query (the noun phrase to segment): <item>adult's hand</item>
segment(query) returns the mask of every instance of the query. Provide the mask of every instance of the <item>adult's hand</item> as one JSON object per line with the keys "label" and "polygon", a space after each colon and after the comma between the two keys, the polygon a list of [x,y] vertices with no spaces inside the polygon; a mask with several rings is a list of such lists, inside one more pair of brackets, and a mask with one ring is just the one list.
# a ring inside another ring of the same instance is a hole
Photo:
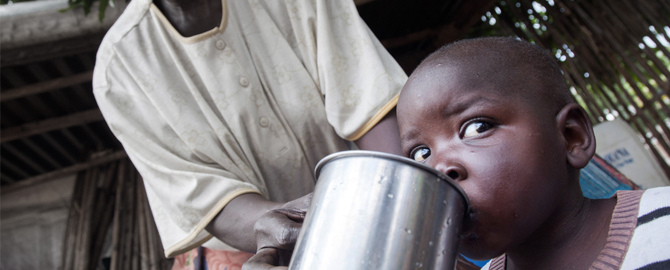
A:
{"label": "adult's hand", "polygon": [[279,250],[274,248],[265,248],[260,250],[245,263],[244,263],[241,270],[285,270],[289,268],[286,266],[276,266],[280,264],[280,259]]}
{"label": "adult's hand", "polygon": [[248,270],[283,269],[288,265],[294,247],[301,229],[303,221],[312,198],[312,193],[309,194],[285,204],[280,208],[269,211],[265,214],[255,223],[254,228],[256,236],[256,245],[258,249],[255,255],[249,259],[249,261],[243,265],[243,269]]}

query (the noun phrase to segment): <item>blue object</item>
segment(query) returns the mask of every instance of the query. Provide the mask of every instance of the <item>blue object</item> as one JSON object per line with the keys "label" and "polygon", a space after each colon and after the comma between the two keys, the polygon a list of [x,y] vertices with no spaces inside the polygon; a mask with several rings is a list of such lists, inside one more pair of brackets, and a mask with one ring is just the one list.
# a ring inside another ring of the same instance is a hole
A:
{"label": "blue object", "polygon": [[610,198],[618,190],[633,190],[630,186],[620,181],[605,168],[603,166],[592,159],[589,162],[586,167],[581,170],[579,179],[582,190],[584,196],[591,199],[601,199]]}
{"label": "blue object", "polygon": [[480,267],[482,267],[488,263],[489,261],[490,260],[479,261],[473,260],[467,257],[463,256],[465,259]]}

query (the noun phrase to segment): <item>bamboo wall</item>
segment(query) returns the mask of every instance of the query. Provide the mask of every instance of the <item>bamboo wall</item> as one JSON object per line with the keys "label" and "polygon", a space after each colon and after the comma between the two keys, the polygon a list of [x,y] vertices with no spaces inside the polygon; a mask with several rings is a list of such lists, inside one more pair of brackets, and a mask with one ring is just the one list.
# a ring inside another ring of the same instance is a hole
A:
{"label": "bamboo wall", "polygon": [[[149,270],[170,269],[172,265],[171,260],[166,259],[154,220],[147,199],[142,178],[127,158],[119,161],[96,167],[79,173],[75,185],[63,244],[62,263],[61,269],[83,270],[88,269],[99,269],[100,260],[105,244],[111,244],[111,270]],[[111,233],[111,240],[107,237]]]}
{"label": "bamboo wall", "polygon": [[636,130],[659,162],[666,175],[670,177],[669,157],[670,149],[670,119],[669,77],[670,54],[668,50],[670,38],[670,0],[664,0],[521,0],[502,0],[482,18],[484,31],[480,28],[480,35],[494,35],[517,36],[535,43],[551,51],[558,58],[566,80],[578,101],[589,114],[594,124],[616,118],[622,118]]}

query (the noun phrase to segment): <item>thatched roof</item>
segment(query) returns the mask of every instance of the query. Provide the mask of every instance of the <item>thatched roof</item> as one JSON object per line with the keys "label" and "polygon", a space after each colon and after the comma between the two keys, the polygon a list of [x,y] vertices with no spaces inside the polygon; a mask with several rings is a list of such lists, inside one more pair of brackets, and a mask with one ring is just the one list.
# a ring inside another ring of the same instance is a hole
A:
{"label": "thatched roof", "polygon": [[535,1],[529,0],[502,0],[482,18],[479,34],[516,36],[533,42],[555,54],[562,68],[567,82],[571,86],[578,101],[587,111],[595,123],[622,118],[640,133],[640,138],[647,144],[666,174],[670,177],[670,156],[670,127],[670,97],[670,70],[670,0],[584,0],[580,1],[562,0]]}

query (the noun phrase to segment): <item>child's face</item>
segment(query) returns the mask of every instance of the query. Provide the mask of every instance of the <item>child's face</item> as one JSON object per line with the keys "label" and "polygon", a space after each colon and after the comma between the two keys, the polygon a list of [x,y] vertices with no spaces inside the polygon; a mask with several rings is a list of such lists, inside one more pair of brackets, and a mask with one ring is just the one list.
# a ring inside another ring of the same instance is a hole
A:
{"label": "child's face", "polygon": [[403,89],[397,110],[404,155],[427,164],[455,179],[467,194],[472,205],[473,213],[465,222],[461,232],[460,252],[475,259],[484,259],[496,256],[521,243],[532,235],[543,235],[541,227],[551,216],[557,207],[569,173],[566,164],[565,144],[556,122],[556,116],[544,107],[540,99],[533,102],[533,98],[523,92],[533,85],[518,85],[520,80],[507,80],[513,73],[497,70],[484,64],[439,64],[427,62],[414,72]]}

